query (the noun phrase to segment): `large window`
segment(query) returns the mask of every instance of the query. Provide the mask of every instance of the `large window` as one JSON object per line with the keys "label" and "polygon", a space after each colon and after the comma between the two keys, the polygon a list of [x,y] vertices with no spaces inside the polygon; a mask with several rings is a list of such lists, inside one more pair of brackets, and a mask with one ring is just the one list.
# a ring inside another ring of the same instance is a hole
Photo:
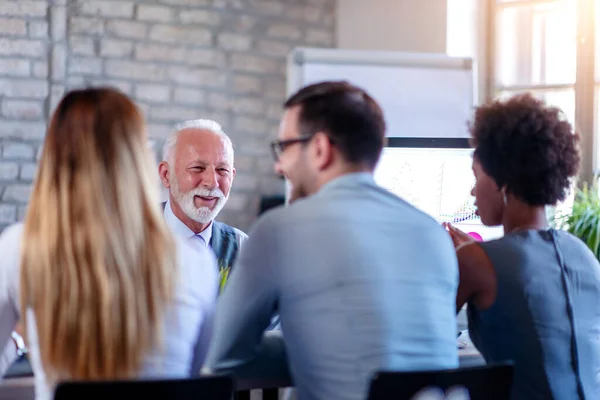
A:
{"label": "large window", "polygon": [[500,0],[493,5],[493,9],[494,43],[493,72],[494,90],[493,97],[508,97],[516,93],[528,91],[550,104],[560,107],[571,122],[575,124],[575,92],[577,49],[577,0],[504,1]]}
{"label": "large window", "polygon": [[[483,68],[479,70],[480,100],[503,99],[518,93],[529,92],[551,104],[560,107],[582,137],[582,180],[590,181],[594,173],[598,172],[600,125],[600,62],[594,62],[600,58],[600,0],[447,0],[448,17],[447,24],[447,51],[448,55],[473,57]],[[559,207],[568,207],[572,197]]]}
{"label": "large window", "polygon": [[599,43],[598,28],[600,0],[483,0],[489,10],[487,18],[480,26],[480,32],[487,34],[489,47],[487,72],[488,86],[487,99],[505,98],[517,93],[530,92],[550,104],[560,107],[582,137],[582,180],[590,181],[597,168],[597,123],[600,107],[596,106],[600,92],[600,68],[594,71],[595,55],[600,55],[600,49],[594,47],[594,42]]}
{"label": "large window", "polygon": [[[486,98],[501,98],[528,91],[552,105],[558,106],[574,125],[582,140],[582,165],[579,182],[590,181],[598,169],[597,143],[600,136],[597,131],[599,83],[600,73],[594,70],[595,54],[600,56],[600,51],[593,44],[598,42],[598,16],[595,10],[600,10],[600,0],[486,0],[489,8],[487,23],[492,28],[487,31],[491,49],[488,53],[490,65],[487,71],[491,88]],[[557,207],[561,212],[570,207],[574,197],[574,189],[568,199]]]}

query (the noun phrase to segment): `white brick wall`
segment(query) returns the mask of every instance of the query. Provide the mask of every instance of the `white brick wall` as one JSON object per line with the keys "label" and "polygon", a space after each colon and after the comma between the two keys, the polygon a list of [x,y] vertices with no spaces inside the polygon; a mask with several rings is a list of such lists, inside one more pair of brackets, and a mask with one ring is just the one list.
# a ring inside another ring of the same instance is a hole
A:
{"label": "white brick wall", "polygon": [[0,162],[0,181],[11,181],[15,180],[18,176],[19,164],[15,162]]}
{"label": "white brick wall", "polygon": [[30,161],[34,159],[34,147],[29,144],[23,143],[5,142],[2,147],[2,159],[7,160],[14,160],[12,159]]}
{"label": "white brick wall", "polygon": [[219,13],[215,11],[209,10],[181,10],[179,13],[179,17],[180,21],[184,24],[188,24],[192,25],[197,24],[216,26],[221,23],[221,17]]}
{"label": "white brick wall", "polygon": [[170,98],[170,93],[171,89],[169,85],[159,84],[161,85],[151,84],[138,84],[136,87],[134,93],[137,100],[153,103],[167,103]]}
{"label": "white brick wall", "polygon": [[0,34],[8,36],[16,36],[20,35],[22,36],[27,34],[27,23],[25,19],[15,18],[0,18]]}
{"label": "white brick wall", "polygon": [[118,20],[110,20],[106,22],[106,32],[110,35],[117,37],[125,38],[138,39],[142,39],[146,37],[148,30],[148,25],[144,23],[138,22]]}
{"label": "white brick wall", "polygon": [[44,118],[44,109],[42,101],[28,100],[18,100],[4,99],[1,104],[0,112],[2,116],[8,119],[15,119],[38,120]]}
{"label": "white brick wall", "polygon": [[213,118],[222,124],[234,142],[238,173],[229,202],[219,219],[246,230],[256,214],[260,196],[283,192],[282,182],[273,173],[269,142],[275,137],[285,94],[285,56],[296,46],[312,45],[329,47],[334,44],[334,0],[0,0],[0,230],[24,216],[48,117],[67,89],[91,85],[110,85],[118,88],[134,98],[147,117],[149,134],[158,153],[174,122],[191,118]]}
{"label": "white brick wall", "polygon": [[110,18],[110,17],[121,18],[132,18],[134,11],[134,4],[132,1],[120,0],[79,0],[76,2],[80,14],[87,16],[98,16]]}
{"label": "white brick wall", "polygon": [[17,206],[15,205],[4,204],[0,204],[0,224],[4,225],[9,224],[15,221],[16,220],[16,216]]}
{"label": "white brick wall", "polygon": [[174,25],[169,25],[159,24],[151,27],[149,37],[153,42],[174,43],[178,44],[182,43],[205,46],[210,46],[212,41],[213,33],[210,29],[195,26],[191,27],[186,27]]}
{"label": "white brick wall", "polygon": [[36,58],[44,57],[46,53],[46,47],[44,42],[40,40],[35,40],[11,38],[9,36],[0,38],[0,56],[10,56],[15,55]]}
{"label": "white brick wall", "polygon": [[132,41],[117,39],[102,39],[100,47],[100,55],[103,57],[130,57],[133,53],[134,44]]}
{"label": "white brick wall", "polygon": [[174,11],[171,7],[152,5],[141,4],[137,6],[137,13],[136,18],[141,21],[160,22],[171,22],[174,18]]}
{"label": "white brick wall", "polygon": [[18,16],[25,17],[45,17],[47,10],[47,2],[43,0],[35,1],[20,0],[16,1],[2,0],[0,3],[0,15],[12,17]]}
{"label": "white brick wall", "polygon": [[7,225],[16,221],[19,216],[19,207],[24,207],[28,200],[31,182],[26,165],[35,165],[35,152],[44,136],[47,113],[46,101],[49,95],[49,54],[50,50],[48,1],[0,0],[0,182],[0,230]]}
{"label": "white brick wall", "polygon": [[26,77],[30,76],[31,70],[31,63],[28,59],[6,58],[0,58],[0,71],[3,71],[3,76],[16,77]]}

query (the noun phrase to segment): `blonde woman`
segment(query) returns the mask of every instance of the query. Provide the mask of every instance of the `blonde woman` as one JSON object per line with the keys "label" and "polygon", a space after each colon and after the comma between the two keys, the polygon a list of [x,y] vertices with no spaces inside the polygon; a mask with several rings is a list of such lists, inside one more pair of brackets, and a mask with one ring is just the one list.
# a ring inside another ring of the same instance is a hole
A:
{"label": "blonde woman", "polygon": [[211,332],[210,328],[218,285],[216,260],[209,250],[201,246],[197,248],[171,236],[161,215],[153,164],[141,115],[130,99],[114,89],[99,88],[72,91],[63,98],[50,122],[25,222],[8,228],[0,237],[0,345],[7,343],[18,320],[24,322],[32,366],[35,374],[36,399],[50,399],[56,382],[63,380],[98,380],[143,377],[183,377],[197,372],[204,358]]}

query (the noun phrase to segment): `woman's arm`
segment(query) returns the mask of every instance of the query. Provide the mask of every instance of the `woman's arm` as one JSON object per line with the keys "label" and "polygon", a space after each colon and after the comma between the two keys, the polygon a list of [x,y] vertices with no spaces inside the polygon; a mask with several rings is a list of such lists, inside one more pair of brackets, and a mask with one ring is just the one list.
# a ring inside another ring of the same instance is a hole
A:
{"label": "woman's arm", "polygon": [[461,246],[457,250],[457,254],[459,270],[459,283],[456,301],[456,312],[458,313],[465,303],[469,302],[473,304],[480,310],[489,308],[493,303],[496,296],[496,278],[493,266],[482,247],[477,242],[472,242]]}

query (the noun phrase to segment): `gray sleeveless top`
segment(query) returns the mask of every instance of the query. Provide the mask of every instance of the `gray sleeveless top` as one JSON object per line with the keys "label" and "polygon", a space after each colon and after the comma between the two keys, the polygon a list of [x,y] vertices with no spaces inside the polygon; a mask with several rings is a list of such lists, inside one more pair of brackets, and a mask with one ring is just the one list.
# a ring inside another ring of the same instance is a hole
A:
{"label": "gray sleeveless top", "polygon": [[497,296],[493,305],[488,310],[478,311],[472,304],[468,304],[469,333],[474,343],[488,363],[511,361],[515,364],[515,371],[512,400],[553,399],[557,400],[600,399],[600,264],[583,242],[568,233],[551,229],[546,231],[522,231],[509,234],[498,240],[480,243],[493,265],[497,279]]}

